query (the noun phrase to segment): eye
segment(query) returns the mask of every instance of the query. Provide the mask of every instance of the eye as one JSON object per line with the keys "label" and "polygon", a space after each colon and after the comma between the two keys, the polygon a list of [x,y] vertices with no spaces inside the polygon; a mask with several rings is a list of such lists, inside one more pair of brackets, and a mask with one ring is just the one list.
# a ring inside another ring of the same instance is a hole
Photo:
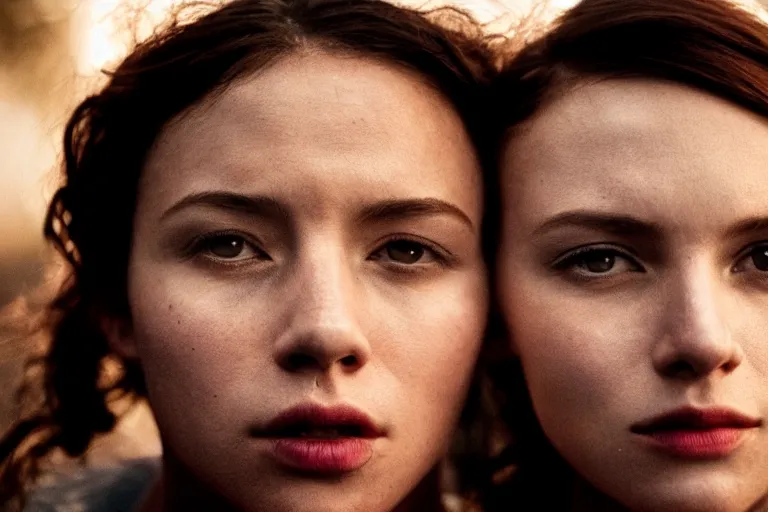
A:
{"label": "eye", "polygon": [[261,260],[271,260],[271,258],[262,250],[242,236],[235,234],[216,234],[214,233],[203,237],[196,245],[195,252],[211,259],[229,262],[234,262],[254,259]]}
{"label": "eye", "polygon": [[736,265],[734,269],[735,272],[745,272],[753,269],[759,272],[768,272],[768,243],[763,243],[751,247]]}
{"label": "eye", "polygon": [[400,265],[412,265],[432,263],[439,260],[437,253],[432,249],[424,244],[416,241],[406,239],[390,240],[369,257],[376,261],[382,261]]}
{"label": "eye", "polygon": [[631,257],[616,249],[596,247],[585,247],[570,252],[555,262],[553,266],[558,270],[571,272],[581,277],[607,278],[625,272],[643,272],[642,267]]}

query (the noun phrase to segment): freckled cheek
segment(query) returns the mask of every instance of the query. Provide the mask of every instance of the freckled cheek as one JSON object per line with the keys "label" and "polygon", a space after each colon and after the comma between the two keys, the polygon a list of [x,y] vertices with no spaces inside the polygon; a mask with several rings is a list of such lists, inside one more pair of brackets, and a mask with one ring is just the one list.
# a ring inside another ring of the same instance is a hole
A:
{"label": "freckled cheek", "polygon": [[255,375],[262,371],[268,356],[259,352],[259,346],[268,347],[262,340],[269,334],[262,331],[268,327],[267,321],[254,325],[253,320],[260,317],[259,311],[242,311],[248,302],[230,303],[214,293],[202,291],[200,287],[191,287],[182,282],[160,279],[156,281],[137,279],[136,300],[132,301],[133,326],[138,352],[150,387],[163,392],[163,398],[156,393],[155,399],[178,399],[177,395],[192,396],[197,400],[211,400],[217,397],[219,402],[229,395],[244,392],[238,389],[237,375]]}

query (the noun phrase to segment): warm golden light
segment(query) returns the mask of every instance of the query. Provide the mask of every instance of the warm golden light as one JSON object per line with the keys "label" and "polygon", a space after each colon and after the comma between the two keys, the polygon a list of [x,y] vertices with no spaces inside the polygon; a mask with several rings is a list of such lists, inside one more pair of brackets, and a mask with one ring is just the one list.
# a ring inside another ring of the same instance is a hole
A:
{"label": "warm golden light", "polygon": [[[136,38],[141,39],[149,35],[154,28],[166,20],[175,7],[194,0],[86,0],[82,5],[86,12],[84,18],[85,37],[80,46],[79,71],[82,75],[92,76],[116,62],[127,54]],[[453,4],[472,11],[479,20],[490,25],[493,30],[505,31],[515,26],[514,21],[523,18],[535,9],[543,21],[554,18],[557,14],[577,4],[579,0],[392,0],[398,3],[419,8],[428,8],[449,4]],[[768,21],[768,15],[757,0],[733,0],[760,16]],[[497,25],[493,24],[494,19],[501,22]]]}
{"label": "warm golden light", "polygon": [[[135,37],[140,40],[148,36],[155,27],[166,21],[173,9],[185,3],[190,3],[194,0],[86,0],[81,4],[80,23],[84,37],[79,43],[78,70],[81,75],[92,76],[114,64],[126,55],[132,46]],[[486,23],[509,15],[522,16],[536,4],[546,5],[547,10],[557,11],[572,6],[577,0],[524,0],[393,0],[399,3],[413,7],[432,7],[448,4],[454,4],[473,12],[479,20]]]}
{"label": "warm golden light", "polygon": [[134,41],[143,39],[150,35],[156,27],[166,21],[175,8],[190,0],[91,0],[83,3],[81,8],[86,10],[84,17],[86,39],[81,42],[79,72],[85,75],[93,75],[124,57],[129,51]]}
{"label": "warm golden light", "polygon": [[736,2],[741,4],[745,7],[751,12],[755,14],[762,20],[765,22],[768,22],[768,12],[765,7],[765,1],[762,2],[758,0],[735,0]]}

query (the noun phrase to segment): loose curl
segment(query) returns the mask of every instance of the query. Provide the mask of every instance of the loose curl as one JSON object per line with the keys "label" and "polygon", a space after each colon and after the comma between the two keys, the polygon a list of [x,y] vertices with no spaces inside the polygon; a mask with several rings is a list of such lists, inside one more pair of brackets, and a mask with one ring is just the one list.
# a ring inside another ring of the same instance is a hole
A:
{"label": "loose curl", "polygon": [[[414,70],[445,95],[461,116],[481,156],[489,142],[486,108],[488,97],[485,86],[492,72],[491,58],[478,24],[456,8],[420,13],[376,0],[234,0],[188,22],[177,13],[176,21],[135,48],[110,76],[104,89],[79,104],[67,124],[64,139],[64,183],[51,200],[45,222],[45,236],[65,259],[70,270],[61,290],[47,308],[44,332],[51,342],[44,356],[29,363],[41,373],[42,403],[16,423],[0,441],[0,506],[23,506],[25,492],[41,471],[41,462],[59,448],[70,457],[83,458],[95,437],[112,431],[120,414],[114,407],[118,400],[140,401],[146,394],[142,372],[136,361],[124,360],[111,349],[100,324],[104,318],[130,318],[126,289],[134,210],[142,166],[157,136],[170,120],[210,95],[219,94],[236,79],[263,68],[290,52],[314,48],[376,58]],[[488,208],[488,218],[495,219],[492,206]],[[489,191],[497,180],[487,178]],[[29,392],[21,398],[30,401]]]}

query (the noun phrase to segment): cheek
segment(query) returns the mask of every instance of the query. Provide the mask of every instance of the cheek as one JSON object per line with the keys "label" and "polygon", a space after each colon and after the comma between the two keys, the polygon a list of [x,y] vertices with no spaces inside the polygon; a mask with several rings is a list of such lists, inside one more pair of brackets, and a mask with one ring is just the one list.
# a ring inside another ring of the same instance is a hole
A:
{"label": "cheek", "polygon": [[501,308],[508,331],[520,358],[533,404],[542,426],[554,442],[558,436],[579,436],[579,425],[598,429],[623,421],[633,400],[642,405],[644,391],[648,390],[650,365],[647,340],[648,324],[643,312],[625,305],[607,306],[582,297],[576,298],[562,293],[550,292],[546,284],[537,282],[534,286],[521,280],[506,284],[507,292]]}
{"label": "cheek", "polygon": [[546,431],[550,430],[550,425],[557,425],[564,420],[570,420],[590,410],[600,410],[618,381],[618,375],[604,366],[600,340],[584,325],[577,326],[561,317],[552,318],[543,311],[530,311],[527,322],[518,321],[516,328],[509,330],[515,339],[526,380],[537,415]]}
{"label": "cheek", "polygon": [[161,289],[144,295],[140,305],[133,307],[133,323],[138,351],[144,367],[161,367],[166,377],[215,378],[217,373],[226,374],[226,368],[245,355],[243,343],[236,342],[238,326],[230,320],[237,312],[223,308],[221,304],[211,303],[203,299],[174,300]]}
{"label": "cheek", "polygon": [[[144,272],[136,274],[132,283],[131,304],[135,340],[146,378],[152,405],[158,415],[174,419],[177,411],[194,404],[194,410],[226,417],[236,414],[236,403],[230,397],[247,396],[254,390],[243,388],[252,384],[254,375],[263,375],[270,363],[270,354],[259,348],[269,346],[263,342],[269,323],[265,321],[261,331],[256,329],[251,320],[264,315],[253,304],[237,299],[233,293],[205,287],[202,283],[169,273]],[[181,417],[191,418],[195,415],[187,410]]]}
{"label": "cheek", "polygon": [[460,283],[454,280],[425,293],[410,296],[409,300],[397,302],[388,301],[390,310],[379,310],[377,317],[377,329],[371,329],[371,339],[377,339],[374,358],[383,365],[396,383],[397,390],[392,398],[396,400],[396,405],[409,425],[408,429],[414,437],[423,437],[425,432],[447,434],[455,425],[471,381],[477,357],[482,344],[486,321],[488,304],[487,286],[484,279],[462,277]]}

